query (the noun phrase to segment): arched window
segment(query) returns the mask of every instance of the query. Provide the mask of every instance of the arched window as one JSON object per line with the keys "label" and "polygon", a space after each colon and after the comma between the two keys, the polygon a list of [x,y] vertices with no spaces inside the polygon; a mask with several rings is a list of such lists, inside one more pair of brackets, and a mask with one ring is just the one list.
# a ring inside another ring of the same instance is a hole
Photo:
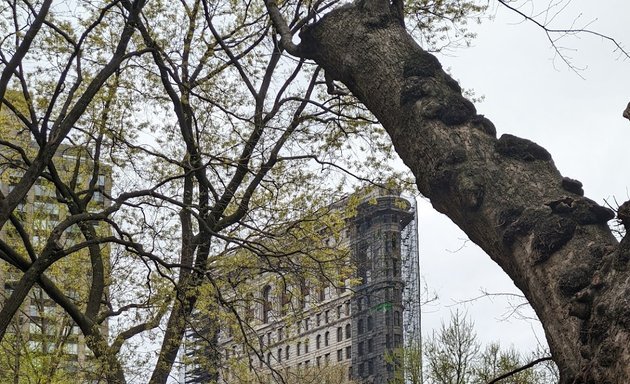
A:
{"label": "arched window", "polygon": [[297,356],[300,356],[301,352],[301,342],[298,342],[296,348],[297,352]]}
{"label": "arched window", "polygon": [[281,294],[280,307],[280,314],[284,317],[287,313],[287,309],[289,305],[290,301],[289,288],[285,285],[284,284],[283,289]]}
{"label": "arched window", "polygon": [[321,345],[321,335],[317,335],[316,340],[316,349],[320,349]]}
{"label": "arched window", "polygon": [[324,345],[327,346],[329,345],[329,332],[326,332],[324,336]]}
{"label": "arched window", "polygon": [[271,292],[271,286],[268,285],[263,288],[262,295],[262,315],[261,320],[265,323],[269,322],[269,317],[271,309],[271,302],[270,298]]}
{"label": "arched window", "polygon": [[326,287],[320,287],[318,292],[319,296],[318,298],[320,302],[325,301],[326,299]]}
{"label": "arched window", "polygon": [[288,360],[290,355],[290,346],[287,345],[285,349],[285,359]]}
{"label": "arched window", "polygon": [[309,293],[309,288],[305,280],[301,280],[300,283],[300,294],[299,303],[300,309],[304,309],[306,305],[307,300],[308,300],[310,292]]}
{"label": "arched window", "polygon": [[345,338],[348,339],[351,337],[351,325],[349,324],[347,324],[345,328]]}
{"label": "arched window", "polygon": [[343,340],[343,331],[342,327],[338,327],[337,330],[337,342],[339,342]]}

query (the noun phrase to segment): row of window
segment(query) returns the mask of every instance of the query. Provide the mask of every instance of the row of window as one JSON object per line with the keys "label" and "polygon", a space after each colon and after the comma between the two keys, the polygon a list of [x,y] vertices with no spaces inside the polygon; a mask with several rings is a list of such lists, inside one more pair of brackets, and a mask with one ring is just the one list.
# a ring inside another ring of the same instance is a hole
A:
{"label": "row of window", "polygon": [[[318,334],[315,339],[315,345],[316,349],[320,349],[322,346],[326,347],[330,345],[330,332],[327,331],[323,334]],[[297,342],[296,346],[297,356],[299,356],[303,353],[309,353],[309,340],[308,338],[303,341]],[[344,327],[338,327],[336,330],[336,341],[339,342],[343,341],[344,337]],[[350,339],[351,335],[351,324],[345,324],[345,339]]]}
{"label": "row of window", "polygon": [[[351,346],[348,346],[344,349],[338,349],[336,352],[336,361],[340,362],[344,361],[344,355],[346,360],[351,360]],[[284,357],[284,360],[288,360],[290,355],[290,347],[288,346],[283,350],[282,348],[278,349],[277,356],[277,361],[282,362]],[[317,368],[321,366],[322,360],[327,365],[330,361],[330,353],[327,353],[322,356],[317,356],[315,360]],[[307,367],[310,365],[310,360],[306,360],[303,362],[299,362],[297,365],[298,368]],[[267,364],[271,364],[272,354],[268,352],[267,357]]]}
{"label": "row of window", "polygon": [[[361,356],[374,352],[374,340],[371,338],[366,341],[359,342],[358,347],[358,355]],[[278,348],[276,361],[281,362],[290,358],[291,347],[288,345],[283,348]],[[398,334],[394,334],[394,345],[392,345],[392,338],[388,333],[386,336],[386,347],[389,349],[398,346],[402,344],[402,336]],[[304,343],[298,342],[296,346],[297,356],[301,356],[302,353],[307,354],[309,351],[309,344],[307,339]],[[340,362],[344,360],[344,349],[337,349],[337,362]],[[351,359],[351,346],[345,346],[345,359]],[[267,362],[270,363],[271,355],[271,351],[267,355]],[[327,339],[328,333],[326,333],[325,339],[325,346],[328,346]],[[226,349],[226,357],[230,357],[229,356]],[[317,340],[321,341],[319,334]],[[320,345],[318,349],[322,346]]]}
{"label": "row of window", "polygon": [[382,304],[376,304],[374,308],[379,309],[387,309],[387,307],[391,308],[391,302],[399,302],[402,297],[402,290],[398,287],[393,287],[389,286],[391,287],[384,288],[380,290],[376,293],[368,294],[363,295],[356,298],[356,305],[357,311],[367,310],[372,308],[372,296],[376,296],[376,301]]}
{"label": "row of window", "polygon": [[367,352],[365,346],[366,343],[363,341],[359,342],[358,347],[358,354],[359,356],[363,356],[366,352],[371,354],[374,350],[373,339],[371,338],[367,340]]}
{"label": "row of window", "polygon": [[[329,324],[333,319],[332,309],[315,314],[315,326],[319,327],[323,324]],[[351,315],[350,307],[350,303],[347,302],[342,305],[338,305],[336,308],[336,320],[340,320]],[[307,331],[311,328],[311,319],[308,317],[297,323],[297,333],[299,335]],[[290,335],[286,327],[279,327],[276,331],[276,342],[280,342]],[[272,336],[272,332],[268,332],[266,335],[266,340],[260,335],[259,340],[261,346],[269,346],[273,344]],[[339,328],[339,329],[341,333],[341,328]]]}
{"label": "row of window", "polygon": [[[374,327],[374,322],[373,318],[370,314],[367,318],[359,318],[357,325],[358,334],[363,334],[366,330],[366,328],[369,333]],[[399,311],[393,311],[393,326],[401,326],[401,316]],[[390,319],[391,315],[390,310],[385,313],[385,325],[389,326],[391,321]]]}
{"label": "row of window", "polygon": [[[275,355],[268,351],[266,358],[267,364],[271,364],[271,359],[275,358],[278,363],[289,359],[291,354],[291,345],[286,345],[288,346],[277,348]],[[346,339],[350,339],[351,335],[351,325],[346,323],[345,327],[338,327],[336,331],[336,339],[338,343]],[[315,339],[315,346],[317,350],[330,345],[330,332],[325,332],[322,336],[322,334],[317,335]],[[296,349],[296,354],[298,357],[309,352],[309,338],[299,341],[295,345]],[[343,361],[345,350],[345,359],[351,359],[351,346],[348,346],[344,349],[337,349],[337,362]],[[230,351],[226,349],[225,354],[227,360],[230,356]],[[308,359],[305,363],[308,365]],[[326,354],[325,357],[330,355]],[[263,362],[261,361],[261,367]]]}
{"label": "row of window", "polygon": [[[32,340],[29,340],[27,344],[29,350],[33,352],[38,352],[45,353],[49,354],[55,352],[58,347],[57,343],[51,342],[44,342]],[[74,355],[78,355],[78,344],[74,343],[63,343],[63,352],[67,354]]]}
{"label": "row of window", "polygon": [[[273,309],[272,288],[270,285],[266,285],[261,292],[260,319],[263,323],[268,323],[272,320],[271,316]],[[278,302],[279,306],[278,311],[281,317],[287,315],[287,308],[291,301],[290,294],[285,288],[280,295]],[[318,290],[318,299],[320,303],[333,297],[333,287],[327,286]],[[309,294],[307,287],[301,287],[301,296],[299,300],[299,305],[300,309],[305,309]],[[337,306],[337,318],[341,318],[341,314],[342,306]],[[337,288],[337,296],[343,294],[346,288]],[[329,311],[326,311],[325,317],[325,321],[327,324],[329,317]],[[346,315],[349,315],[349,304],[347,304]],[[317,325],[319,325],[321,314],[318,314]]]}

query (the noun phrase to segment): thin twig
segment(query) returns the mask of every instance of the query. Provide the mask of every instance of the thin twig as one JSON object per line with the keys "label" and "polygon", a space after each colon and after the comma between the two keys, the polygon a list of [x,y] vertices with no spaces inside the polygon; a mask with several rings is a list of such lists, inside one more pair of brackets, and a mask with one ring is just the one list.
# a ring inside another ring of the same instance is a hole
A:
{"label": "thin twig", "polygon": [[[562,52],[560,47],[557,46],[557,41],[564,36],[561,36],[555,40],[551,35],[558,34],[565,35],[582,33],[599,37],[612,43],[616,47],[614,51],[619,51],[624,56],[630,60],[630,53],[614,38],[593,30],[585,28],[581,28],[573,29],[574,28],[557,29],[548,27],[548,22],[542,23],[537,20],[533,17],[528,15],[519,9],[508,4],[508,1],[504,0],[498,0],[499,3],[522,17],[527,21],[531,22],[540,28],[544,31],[553,48],[556,52],[569,68],[579,76],[583,78],[578,71],[578,70]],[[554,16],[551,20],[556,17]]]}

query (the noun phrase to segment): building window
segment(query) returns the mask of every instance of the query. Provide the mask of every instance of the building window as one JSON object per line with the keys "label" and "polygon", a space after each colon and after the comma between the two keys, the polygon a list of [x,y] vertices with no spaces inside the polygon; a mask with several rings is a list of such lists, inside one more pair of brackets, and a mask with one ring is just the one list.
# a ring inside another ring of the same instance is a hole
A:
{"label": "building window", "polygon": [[304,309],[306,306],[306,302],[309,296],[309,289],[305,281],[301,279],[300,284],[300,294],[299,303],[300,309]]}
{"label": "building window", "polygon": [[253,296],[250,292],[246,297],[245,310],[245,318],[246,322],[250,322],[254,317],[254,312],[255,306],[252,304],[254,304],[254,300]]}
{"label": "building window", "polygon": [[327,310],[324,313],[324,321],[327,325],[329,321],[329,312],[331,311]]}
{"label": "building window", "polygon": [[345,353],[346,359],[351,359],[351,346],[347,346],[345,350]]}
{"label": "building window", "polygon": [[341,342],[343,338],[343,331],[342,327],[338,327],[337,330],[337,342]]}
{"label": "building window", "polygon": [[301,342],[298,342],[296,347],[297,355],[298,356],[300,356],[301,352]]}
{"label": "building window", "polygon": [[281,326],[278,330],[278,341],[284,340],[283,339],[283,329]]}
{"label": "building window", "polygon": [[321,366],[321,356],[317,356],[316,359],[316,366],[319,367]]}
{"label": "building window", "polygon": [[320,349],[321,347],[321,335],[317,335],[316,340],[316,349]]}
{"label": "building window", "polygon": [[364,342],[359,342],[358,347],[358,355],[361,356],[363,355],[364,351]]}
{"label": "building window", "polygon": [[65,352],[72,355],[77,355],[78,353],[78,345],[75,343],[68,343],[64,345]]}
{"label": "building window", "polygon": [[326,353],[324,356],[324,360],[326,367],[329,364],[330,360],[330,353]]}
{"label": "building window", "polygon": [[370,331],[373,329],[373,320],[372,316],[368,316],[367,319],[367,330]]}
{"label": "building window", "polygon": [[283,352],[282,348],[279,348],[277,352],[278,360],[278,362],[281,362],[282,360],[282,352]]}
{"label": "building window", "polygon": [[262,308],[262,316],[261,320],[265,323],[269,322],[269,317],[271,309],[271,303],[270,299],[271,287],[268,285],[263,288],[262,295],[262,301],[263,299]]}
{"label": "building window", "polygon": [[316,314],[316,326],[320,326],[321,320],[321,313],[317,313],[319,314]]}
{"label": "building window", "polygon": [[345,329],[345,338],[348,339],[351,337],[351,324],[346,324]]}
{"label": "building window", "polygon": [[340,349],[338,350],[337,351],[337,362],[339,362],[343,360],[343,351],[344,350]]}
{"label": "building window", "polygon": [[363,333],[364,331],[364,323],[363,319],[359,319],[358,322],[358,333],[359,335]]}
{"label": "building window", "polygon": [[400,326],[400,313],[399,311],[395,311],[394,314],[394,326]]}
{"label": "building window", "polygon": [[289,299],[289,294],[288,289],[286,285],[284,285],[283,288],[281,295],[280,306],[280,314],[284,317],[287,313],[287,309],[289,305],[290,300]]}
{"label": "building window", "polygon": [[368,362],[368,375],[372,375],[374,372],[374,367],[373,362],[374,361],[370,360]]}
{"label": "building window", "polygon": [[309,352],[309,339],[306,339],[304,343],[304,352],[307,353]]}
{"label": "building window", "polygon": [[373,351],[373,339],[369,339],[368,342],[368,353],[374,352]]}
{"label": "building window", "polygon": [[325,292],[325,288],[323,287],[322,287],[318,289],[318,298],[319,302],[323,302],[326,298]]}
{"label": "building window", "polygon": [[338,307],[337,305],[336,311],[337,319],[341,319],[342,315],[342,307],[340,304]]}
{"label": "building window", "polygon": [[350,302],[345,302],[344,307],[345,305],[345,315],[348,316],[351,314],[351,309]]}
{"label": "building window", "polygon": [[324,336],[324,344],[325,346],[329,346],[329,332],[326,332]]}
{"label": "building window", "polygon": [[285,359],[288,360],[290,355],[290,346],[287,345],[285,349]]}

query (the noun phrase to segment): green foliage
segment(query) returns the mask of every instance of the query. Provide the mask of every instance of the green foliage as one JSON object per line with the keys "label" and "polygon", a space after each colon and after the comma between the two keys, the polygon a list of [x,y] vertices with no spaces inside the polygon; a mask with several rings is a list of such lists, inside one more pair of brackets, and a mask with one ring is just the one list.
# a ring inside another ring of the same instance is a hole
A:
{"label": "green foliage", "polygon": [[420,342],[414,341],[410,345],[401,348],[397,348],[393,350],[385,356],[386,362],[394,367],[394,374],[390,384],[423,384],[423,371],[422,363],[423,359],[422,354],[422,346]]}
{"label": "green foliage", "polygon": [[476,339],[474,331],[474,325],[462,314],[456,312],[451,318],[451,322],[447,325],[443,323],[440,330],[432,335],[424,345],[424,354],[426,358],[427,371],[426,376],[429,381],[442,384],[464,384],[472,381],[474,373],[474,365],[475,359],[480,350],[480,345]]}
{"label": "green foliage", "polygon": [[[523,366],[540,356],[536,353],[529,357],[522,354],[513,348],[502,349],[498,343],[491,343],[483,349],[477,339],[473,323],[463,314],[456,312],[451,317],[451,322],[447,325],[443,323],[439,331],[435,332],[423,343],[425,372],[424,373],[425,382],[433,384],[478,384],[487,383],[500,376]],[[553,365],[543,364],[532,368],[521,371],[501,380],[501,383],[518,384],[536,384],[557,383],[558,377]]]}

